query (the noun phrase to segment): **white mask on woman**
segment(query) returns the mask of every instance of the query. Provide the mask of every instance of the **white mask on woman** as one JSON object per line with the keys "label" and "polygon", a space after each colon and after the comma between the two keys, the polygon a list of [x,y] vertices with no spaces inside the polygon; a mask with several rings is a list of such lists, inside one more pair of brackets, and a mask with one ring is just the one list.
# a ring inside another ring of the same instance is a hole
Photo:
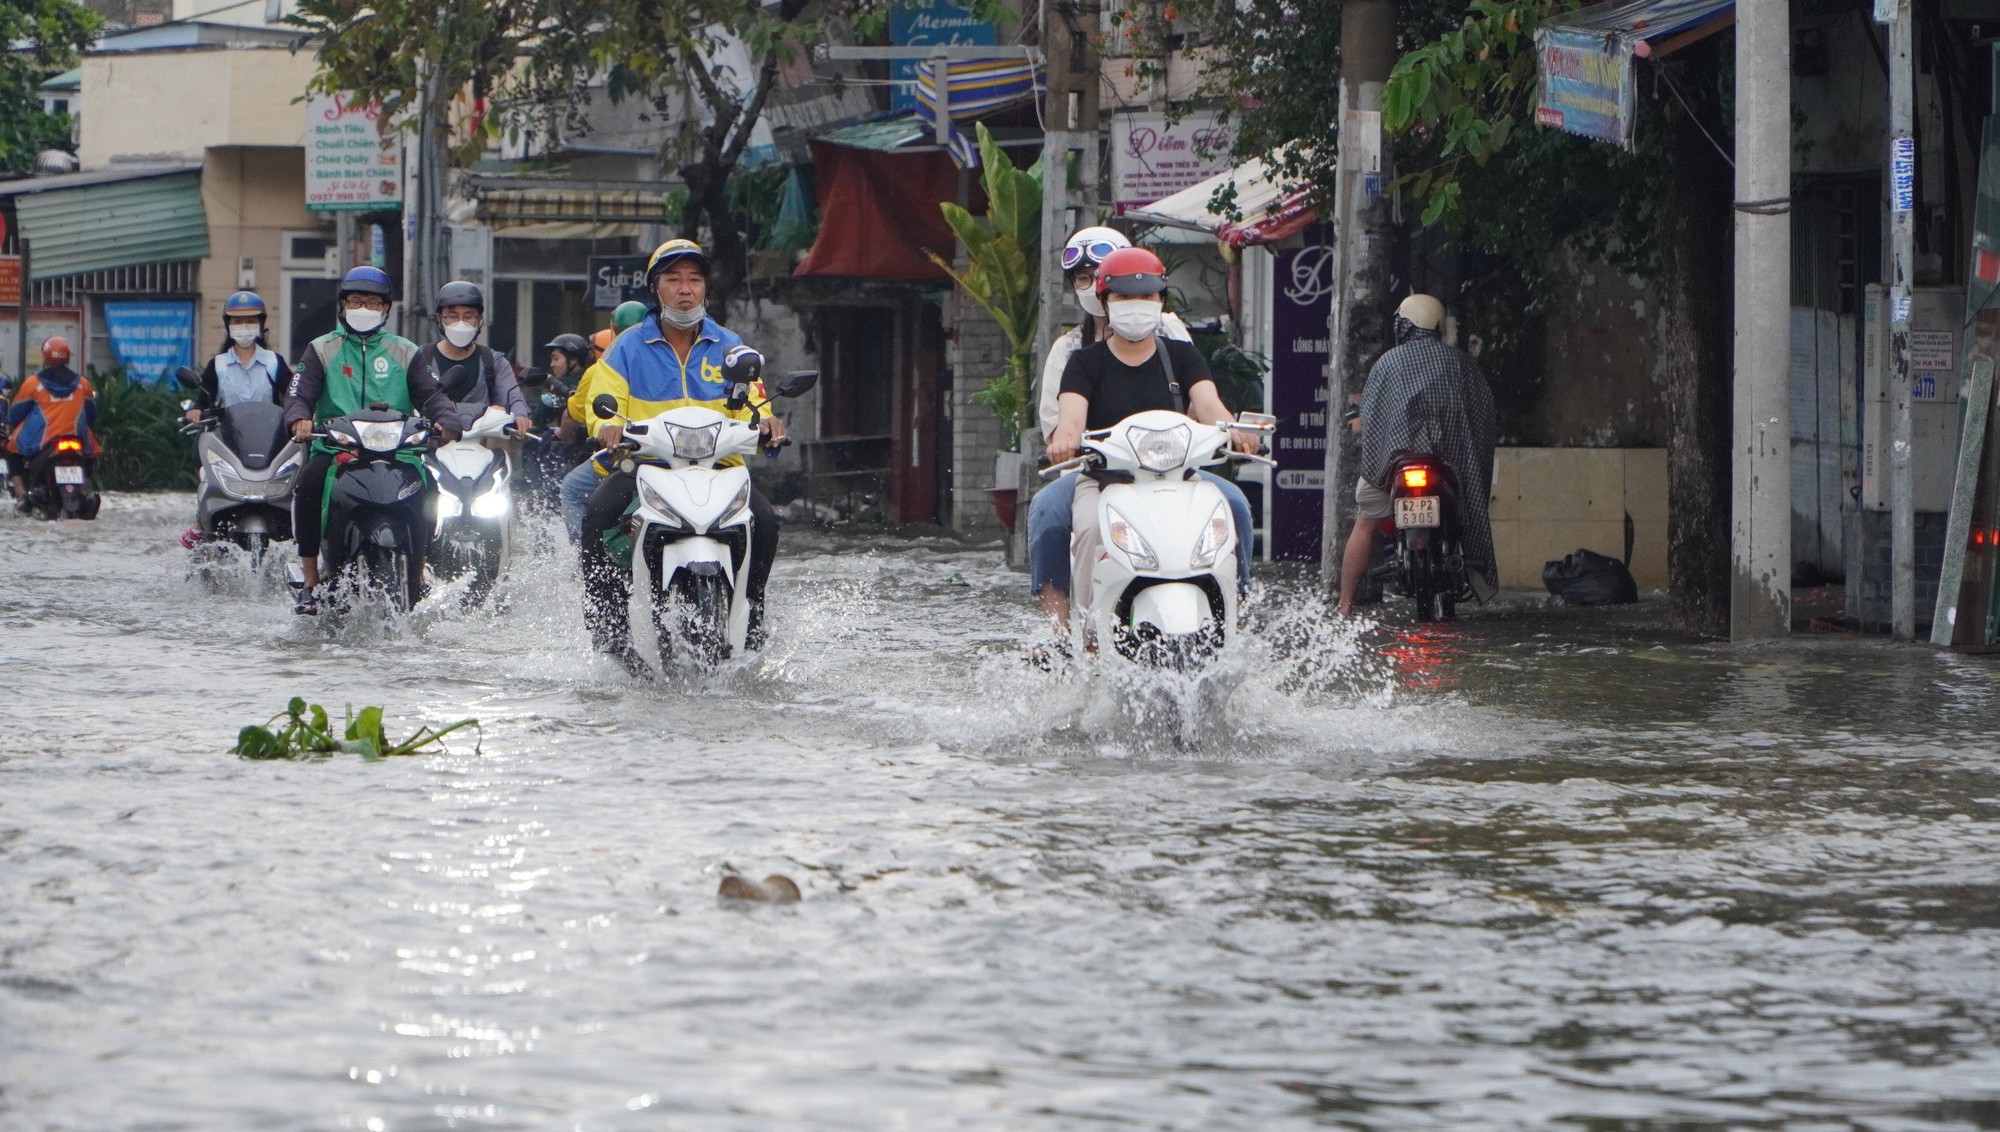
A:
{"label": "white mask on woman", "polygon": [[1161,301],[1151,300],[1127,299],[1110,304],[1108,320],[1112,330],[1120,337],[1131,342],[1140,342],[1157,332],[1162,319],[1163,305]]}
{"label": "white mask on woman", "polygon": [[470,345],[477,336],[480,328],[472,323],[453,322],[443,324],[443,332],[446,339],[453,347],[463,349]]}
{"label": "white mask on woman", "polygon": [[252,326],[230,326],[229,331],[230,338],[237,346],[247,348],[255,344],[260,334],[259,328]]}
{"label": "white mask on woman", "polygon": [[1088,315],[1101,318],[1105,316],[1105,310],[1102,300],[1095,294],[1093,289],[1087,287],[1080,289],[1074,289],[1072,293],[1078,307]]}

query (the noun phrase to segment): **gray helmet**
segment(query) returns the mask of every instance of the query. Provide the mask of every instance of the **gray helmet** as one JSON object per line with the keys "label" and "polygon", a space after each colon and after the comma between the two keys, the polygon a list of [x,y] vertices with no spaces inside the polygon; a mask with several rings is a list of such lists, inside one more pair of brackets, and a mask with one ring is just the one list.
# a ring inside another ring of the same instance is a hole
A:
{"label": "gray helmet", "polygon": [[482,290],[471,282],[459,280],[446,283],[438,290],[433,306],[433,311],[440,311],[449,306],[466,306],[474,308],[483,314],[485,310],[485,303]]}

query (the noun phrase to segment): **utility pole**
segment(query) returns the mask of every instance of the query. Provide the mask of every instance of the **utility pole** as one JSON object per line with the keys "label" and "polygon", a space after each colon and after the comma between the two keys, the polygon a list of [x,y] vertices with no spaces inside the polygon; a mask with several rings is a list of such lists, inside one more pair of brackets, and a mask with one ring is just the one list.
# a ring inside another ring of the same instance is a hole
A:
{"label": "utility pole", "polygon": [[1745,3],[1737,7],[1734,355],[1731,638],[1740,641],[1788,636],[1791,617],[1791,512],[1789,359],[1790,245],[1790,41],[1787,3]]}
{"label": "utility pole", "polygon": [[1911,285],[1914,259],[1915,147],[1913,132],[1914,77],[1912,65],[1913,17],[1910,0],[1876,0],[1877,19],[1889,14],[1890,197],[1892,224],[1892,271],[1889,290],[1891,309],[1891,414],[1892,629],[1896,639],[1909,640],[1915,637],[1915,541],[1910,331]]}
{"label": "utility pole", "polygon": [[1326,391],[1321,581],[1330,590],[1338,586],[1343,547],[1354,520],[1354,490],[1360,447],[1341,417],[1352,395],[1362,391],[1370,365],[1386,348],[1386,301],[1390,284],[1388,260],[1390,219],[1385,189],[1389,174],[1381,125],[1381,92],[1393,65],[1397,11],[1396,0],[1346,0],[1341,7],[1340,107],[1338,171],[1334,209],[1337,263],[1329,322],[1329,354]]}

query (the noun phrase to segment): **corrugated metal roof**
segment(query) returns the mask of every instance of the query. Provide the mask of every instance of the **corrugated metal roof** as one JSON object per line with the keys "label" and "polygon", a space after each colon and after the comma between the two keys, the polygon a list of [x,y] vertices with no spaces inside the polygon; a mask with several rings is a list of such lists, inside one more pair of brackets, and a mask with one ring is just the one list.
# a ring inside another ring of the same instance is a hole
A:
{"label": "corrugated metal roof", "polygon": [[934,136],[934,129],[919,121],[911,114],[900,117],[861,123],[832,131],[821,136],[819,140],[848,147],[884,151],[898,149],[908,144]]}
{"label": "corrugated metal roof", "polygon": [[22,234],[32,242],[32,271],[35,281],[124,266],[205,259],[209,254],[208,230],[197,172],[166,176],[149,176],[33,192],[16,190],[16,214]]}

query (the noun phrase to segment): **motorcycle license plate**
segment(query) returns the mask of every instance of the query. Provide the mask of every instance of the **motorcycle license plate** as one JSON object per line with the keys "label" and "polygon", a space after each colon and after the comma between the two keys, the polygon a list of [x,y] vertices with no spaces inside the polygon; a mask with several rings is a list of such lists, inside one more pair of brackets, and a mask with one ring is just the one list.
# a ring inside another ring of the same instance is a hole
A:
{"label": "motorcycle license plate", "polygon": [[82,485],[84,481],[84,469],[80,466],[68,465],[54,467],[54,474],[55,482],[59,485]]}
{"label": "motorcycle license plate", "polygon": [[1398,529],[1417,528],[1435,528],[1441,526],[1440,503],[1437,497],[1406,497],[1395,500],[1395,521]]}

